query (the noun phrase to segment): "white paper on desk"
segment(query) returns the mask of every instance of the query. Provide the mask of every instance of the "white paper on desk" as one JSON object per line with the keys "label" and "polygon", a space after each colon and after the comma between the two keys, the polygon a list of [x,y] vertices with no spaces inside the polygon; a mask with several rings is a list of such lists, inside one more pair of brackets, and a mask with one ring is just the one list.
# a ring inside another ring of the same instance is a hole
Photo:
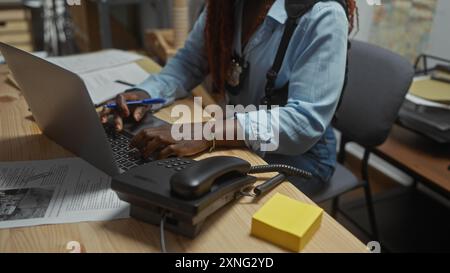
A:
{"label": "white paper on desk", "polygon": [[0,228],[7,228],[66,223],[93,221],[102,221],[125,218],[129,217],[129,205],[118,198],[115,192],[110,189],[110,177],[78,158],[68,158],[55,160],[12,162],[0,162]]}
{"label": "white paper on desk", "polygon": [[131,87],[121,84],[115,82],[118,80],[136,85],[145,80],[149,75],[148,73],[135,63],[128,64],[115,67],[92,72],[80,75],[85,83],[91,98],[94,104],[97,105],[115,97],[118,94]]}
{"label": "white paper on desk", "polygon": [[47,60],[77,74],[82,74],[94,71],[117,66],[125,64],[134,62],[143,58],[140,55],[133,53],[115,49],[111,49],[98,52],[76,55],[64,57],[55,57],[47,58]]}
{"label": "white paper on desk", "polygon": [[450,105],[439,103],[427,100],[408,93],[406,96],[406,100],[407,100],[419,106],[423,106],[427,107],[438,108],[443,109],[450,110]]}

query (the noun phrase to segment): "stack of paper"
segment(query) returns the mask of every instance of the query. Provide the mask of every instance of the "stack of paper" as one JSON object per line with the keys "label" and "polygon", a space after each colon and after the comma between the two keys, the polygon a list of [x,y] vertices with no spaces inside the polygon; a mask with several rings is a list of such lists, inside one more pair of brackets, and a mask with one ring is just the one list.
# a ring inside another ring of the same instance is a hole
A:
{"label": "stack of paper", "polygon": [[408,127],[420,132],[434,140],[441,143],[450,143],[450,84],[443,82],[434,80],[429,77],[421,77],[415,79],[412,85],[409,93],[406,97],[406,100],[399,113],[399,119],[402,124]]}
{"label": "stack of paper", "polygon": [[63,57],[57,57],[47,58],[47,60],[68,70],[78,74],[84,81],[92,100],[95,105],[101,104],[108,100],[113,98],[118,94],[131,87],[117,82],[118,81],[125,82],[131,85],[136,85],[143,81],[148,77],[148,73],[134,62],[142,58],[140,55],[119,50],[112,49],[93,53]]}
{"label": "stack of paper", "polygon": [[432,79],[423,78],[415,81],[411,87],[410,94],[428,101],[444,104],[450,105],[450,84],[446,82]]}

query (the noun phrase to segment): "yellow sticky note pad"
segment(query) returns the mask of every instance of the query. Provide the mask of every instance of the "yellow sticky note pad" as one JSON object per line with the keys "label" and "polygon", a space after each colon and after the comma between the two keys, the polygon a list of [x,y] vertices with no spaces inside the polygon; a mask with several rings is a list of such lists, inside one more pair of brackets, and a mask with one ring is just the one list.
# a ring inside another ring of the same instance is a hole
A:
{"label": "yellow sticky note pad", "polygon": [[310,240],[315,233],[319,228],[322,220],[323,210],[319,207],[303,203],[278,193],[273,197],[258,211],[253,216],[252,221],[251,234],[255,236],[285,248],[295,252],[300,252]]}

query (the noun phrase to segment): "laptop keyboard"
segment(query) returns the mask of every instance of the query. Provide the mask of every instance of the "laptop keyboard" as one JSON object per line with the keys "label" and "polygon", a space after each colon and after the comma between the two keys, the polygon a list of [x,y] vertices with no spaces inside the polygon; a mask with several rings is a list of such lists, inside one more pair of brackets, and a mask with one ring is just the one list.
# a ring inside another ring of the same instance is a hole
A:
{"label": "laptop keyboard", "polygon": [[151,158],[147,159],[143,159],[140,154],[138,150],[130,147],[130,142],[132,137],[125,133],[120,132],[116,132],[112,126],[105,125],[105,129],[108,140],[112,148],[114,159],[121,172],[127,171],[133,168],[153,161]]}

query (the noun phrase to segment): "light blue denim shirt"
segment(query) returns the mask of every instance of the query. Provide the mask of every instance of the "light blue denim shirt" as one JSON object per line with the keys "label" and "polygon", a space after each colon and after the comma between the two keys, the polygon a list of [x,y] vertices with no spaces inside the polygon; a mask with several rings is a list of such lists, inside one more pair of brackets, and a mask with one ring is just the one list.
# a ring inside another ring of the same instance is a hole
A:
{"label": "light blue denim shirt", "polygon": [[[313,150],[321,140],[332,139],[332,131],[329,127],[338,103],[344,83],[348,33],[348,21],[344,10],[341,5],[334,1],[324,1],[318,3],[299,20],[299,24],[292,38],[275,87],[280,88],[289,82],[289,98],[286,107],[280,107],[279,148],[272,153],[294,158],[312,151],[316,155],[321,153]],[[236,96],[229,94],[229,103],[245,105],[254,104],[259,105],[261,98],[265,95],[266,74],[272,65],[283,33],[287,16],[284,6],[284,0],[276,0],[263,23],[251,38],[242,53],[241,48],[242,13],[244,0],[236,0],[236,25],[235,50],[249,62],[250,66],[247,78],[242,84],[242,91]],[[179,98],[184,96],[203,81],[208,73],[208,65],[204,47],[204,34],[206,15],[204,12],[198,19],[183,48],[179,50],[175,57],[169,60],[161,73],[153,75],[136,87],[148,92],[152,97]],[[258,116],[261,110],[242,114],[236,116],[239,122],[253,141],[247,141],[248,146],[259,152],[260,141],[267,132],[252,129],[258,124]],[[315,156],[318,162],[334,167],[335,159]],[[323,179],[329,179],[328,175]]]}

